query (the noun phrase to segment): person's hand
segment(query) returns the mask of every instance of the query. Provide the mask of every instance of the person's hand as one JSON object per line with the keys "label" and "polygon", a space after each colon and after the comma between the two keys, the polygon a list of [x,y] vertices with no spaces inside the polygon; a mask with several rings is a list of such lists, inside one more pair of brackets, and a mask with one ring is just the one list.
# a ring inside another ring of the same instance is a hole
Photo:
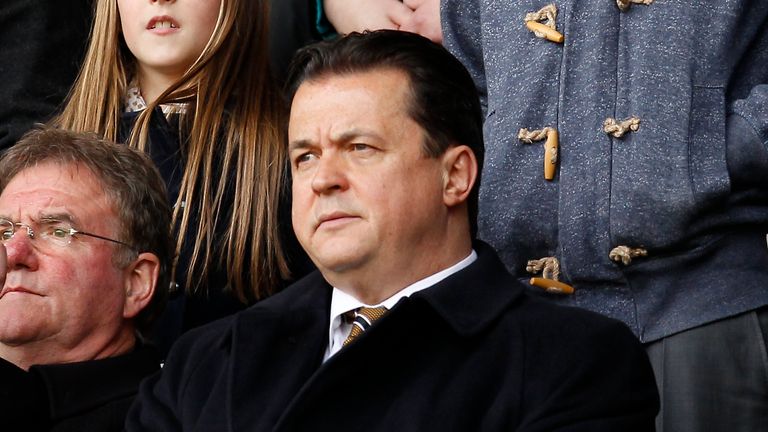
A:
{"label": "person's hand", "polygon": [[409,21],[409,16],[414,13],[411,9],[399,0],[323,0],[323,7],[326,16],[338,33],[345,34],[355,31],[361,32],[365,30],[392,29],[398,29],[398,23]]}
{"label": "person's hand", "polygon": [[440,20],[440,0],[404,0],[404,4],[413,11],[408,15],[404,21],[397,21],[400,30],[418,33],[437,43],[442,43],[442,34]]}

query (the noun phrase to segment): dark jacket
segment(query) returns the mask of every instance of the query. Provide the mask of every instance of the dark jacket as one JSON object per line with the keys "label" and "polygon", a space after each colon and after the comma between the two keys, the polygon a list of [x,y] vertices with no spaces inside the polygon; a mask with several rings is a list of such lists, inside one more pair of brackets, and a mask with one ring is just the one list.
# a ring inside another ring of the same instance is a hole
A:
{"label": "dark jacket", "polygon": [[427,289],[402,300],[356,341],[322,364],[323,355],[327,344],[331,288],[318,273],[311,274],[288,289],[235,316],[188,333],[175,345],[161,374],[145,381],[127,419],[128,431],[299,431],[362,430],[385,431],[651,431],[659,402],[651,369],[642,347],[623,324],[583,310],[560,307],[529,297],[508,273],[489,246],[478,244],[479,258],[474,264]]}
{"label": "dark jacket", "polygon": [[136,394],[140,381],[160,368],[159,358],[155,350],[142,344],[129,354],[105,359],[65,364],[32,366],[27,372],[0,358],[0,429],[10,432],[32,432],[41,431],[64,432],[97,432],[122,431],[126,413]]}
{"label": "dark jacket", "polygon": [[269,35],[270,41],[269,45],[272,71],[278,82],[282,83],[293,55],[297,50],[304,46],[322,39],[316,28],[317,13],[316,8],[317,0],[270,0],[270,20]]}
{"label": "dark jacket", "polygon": [[0,150],[10,147],[36,122],[46,122],[60,106],[74,81],[84,54],[91,22],[92,0],[39,0],[35,1],[21,0],[3,0],[0,12],[0,92]]}
{"label": "dark jacket", "polygon": [[[178,258],[175,281],[177,286],[170,298],[165,310],[154,323],[151,338],[164,357],[175,340],[185,331],[244,309],[248,306],[237,299],[227,282],[227,269],[219,265],[210,268],[207,279],[201,282],[195,294],[189,293],[185,284],[191,260],[197,224],[196,213],[193,208],[190,227],[187,231],[184,245]],[[153,113],[149,130],[149,146],[148,152],[158,168],[166,184],[169,202],[175,203],[179,194],[184,166],[184,157],[180,149],[177,118],[171,116],[168,121],[158,107]],[[281,236],[293,276],[297,279],[313,269],[312,265],[295,238],[290,219],[290,197],[284,196],[281,205],[280,222]],[[119,141],[126,141],[139,112],[132,112],[123,114]],[[223,215],[216,229],[220,240],[226,230],[225,221],[229,221],[229,215]],[[223,211],[231,211],[234,197],[231,193],[224,197]],[[223,256],[223,250],[215,251],[214,256]],[[221,173],[231,178],[233,173]],[[283,287],[275,287],[276,292]],[[194,207],[195,203],[186,203]],[[234,181],[230,182],[234,189]]]}
{"label": "dark jacket", "polygon": [[[538,38],[526,28],[524,17],[551,2],[542,1],[444,0],[441,8],[445,45],[465,64],[473,76],[486,108],[485,124],[486,152],[480,196],[479,236],[493,245],[512,274],[527,280],[526,261],[549,257],[560,259],[561,280],[574,286],[576,294],[558,299],[623,320],[645,342],[768,304],[768,84],[768,2],[741,0],[717,3],[707,2],[655,1],[647,5],[633,4],[624,12],[611,0],[557,0],[556,29],[565,36],[562,44]],[[557,128],[560,151],[555,178],[548,182],[543,175],[543,141],[528,145],[517,138],[520,129]],[[639,128],[618,138],[605,132],[603,122],[610,117],[620,121],[634,116],[640,120]],[[646,249],[648,255],[635,257],[627,265],[609,259],[617,246]]]}

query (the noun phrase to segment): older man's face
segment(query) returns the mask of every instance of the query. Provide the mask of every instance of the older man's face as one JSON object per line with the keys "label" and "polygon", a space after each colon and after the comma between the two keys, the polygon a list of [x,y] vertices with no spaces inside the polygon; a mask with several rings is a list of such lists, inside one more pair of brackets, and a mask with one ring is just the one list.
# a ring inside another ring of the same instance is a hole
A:
{"label": "older man's face", "polygon": [[379,70],[371,72],[341,75],[303,83],[297,91],[291,108],[289,139],[293,181],[293,224],[299,241],[328,280],[335,285],[337,275],[353,274],[364,280],[386,277],[387,282],[402,277],[428,259],[434,245],[440,243],[446,209],[443,200],[443,172],[440,158],[428,158],[422,152],[424,130],[408,116],[406,106],[410,92],[406,74],[393,70]]}
{"label": "older man's face", "polygon": [[46,163],[22,171],[14,177],[0,195],[0,218],[24,224],[36,230],[34,238],[28,237],[26,228],[20,227],[12,237],[5,241],[8,259],[6,280],[0,295],[0,345],[46,350],[56,363],[106,356],[110,344],[125,324],[123,313],[125,290],[123,272],[112,263],[113,252],[118,246],[110,242],[86,236],[75,236],[69,244],[63,245],[44,239],[41,234],[47,224],[63,221],[76,229],[111,238],[118,238],[118,220],[116,212],[94,174],[86,168],[69,165],[64,167]]}

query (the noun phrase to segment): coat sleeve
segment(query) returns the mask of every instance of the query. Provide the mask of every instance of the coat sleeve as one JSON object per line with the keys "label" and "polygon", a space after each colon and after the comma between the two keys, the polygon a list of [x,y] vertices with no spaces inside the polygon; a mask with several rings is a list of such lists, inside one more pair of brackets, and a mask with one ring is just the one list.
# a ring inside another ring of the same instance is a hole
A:
{"label": "coat sleeve", "polygon": [[483,52],[481,26],[482,7],[480,0],[442,0],[441,7],[441,22],[443,34],[443,43],[446,48],[463,63],[473,78],[480,97],[484,114],[487,109],[487,91],[484,60]]}
{"label": "coat sleeve", "polygon": [[145,379],[140,386],[139,393],[127,415],[126,422],[126,431],[181,431],[182,427],[177,417],[177,401],[173,390],[175,386],[171,381],[170,373],[164,373],[160,371]]}
{"label": "coat sleeve", "polygon": [[[762,159],[768,159],[768,120],[768,77],[765,83],[754,86],[746,97],[732,102],[729,107],[728,128],[727,133],[729,166],[748,166],[749,162],[762,155]],[[747,159],[739,162],[736,158],[745,157]],[[730,151],[734,148],[744,149],[742,151]],[[749,146],[749,142],[754,143]]]}
{"label": "coat sleeve", "polygon": [[[212,390],[216,384],[221,382],[226,370],[226,349],[223,350],[221,341],[222,325],[228,323],[228,318],[219,321],[186,333],[174,344],[161,371],[147,378],[141,383],[138,394],[129,411],[126,420],[126,431],[159,432],[169,432],[187,430],[228,430],[224,424],[199,424],[200,414],[205,406],[209,402]],[[224,423],[225,416],[213,420]]]}
{"label": "coat sleeve", "polygon": [[740,43],[745,48],[736,67],[731,73],[726,99],[728,114],[726,142],[728,168],[735,183],[754,185],[756,179],[758,188],[768,188],[768,66],[768,30],[768,7],[743,13],[750,14],[750,20],[760,20],[759,24],[748,26],[757,29],[753,35],[741,29],[731,29],[730,31],[749,41]]}
{"label": "coat sleeve", "polygon": [[[736,116],[744,120],[750,131],[760,142],[764,151],[768,146],[768,66],[768,30],[768,8],[761,3],[760,7],[751,8],[743,6],[741,19],[746,27],[728,29],[733,35],[734,53],[739,53],[738,60],[728,76],[728,92],[726,99],[728,106],[728,113],[732,118]],[[729,124],[729,135],[737,135],[735,127]]]}
{"label": "coat sleeve", "polygon": [[[659,400],[653,373],[645,349],[623,323],[601,317],[598,319],[577,319],[567,322],[565,328],[550,328],[527,333],[536,337],[527,340],[524,406],[522,412],[527,413],[517,431],[534,432],[555,431],[564,432],[653,431],[655,418],[659,408]],[[589,318],[590,313],[584,313],[585,318]]]}
{"label": "coat sleeve", "polygon": [[730,106],[727,122],[726,141],[726,159],[732,184],[737,189],[746,185],[750,187],[755,187],[764,194],[768,186],[768,84],[762,84],[754,87],[746,98],[734,101]]}

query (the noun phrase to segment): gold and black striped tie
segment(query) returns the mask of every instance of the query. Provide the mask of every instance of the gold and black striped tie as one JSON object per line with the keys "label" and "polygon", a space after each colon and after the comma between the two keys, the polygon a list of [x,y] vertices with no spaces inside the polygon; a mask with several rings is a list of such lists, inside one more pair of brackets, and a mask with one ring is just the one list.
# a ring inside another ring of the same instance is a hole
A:
{"label": "gold and black striped tie", "polygon": [[343,343],[343,347],[347,345],[366,330],[377,320],[383,316],[387,312],[387,308],[383,306],[372,308],[362,307],[356,310],[352,311],[353,315],[351,320],[352,328],[349,335]]}

